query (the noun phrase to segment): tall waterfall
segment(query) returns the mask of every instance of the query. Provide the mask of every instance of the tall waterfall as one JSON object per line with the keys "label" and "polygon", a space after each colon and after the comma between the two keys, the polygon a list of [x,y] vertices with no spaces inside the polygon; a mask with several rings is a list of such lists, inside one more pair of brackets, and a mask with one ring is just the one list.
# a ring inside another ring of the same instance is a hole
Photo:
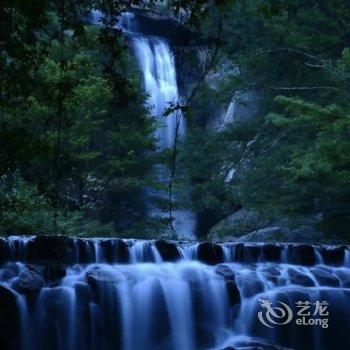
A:
{"label": "tall waterfall", "polygon": [[[163,115],[166,109],[180,102],[180,98],[177,83],[175,60],[174,56],[166,39],[153,36],[146,36],[138,31],[137,18],[133,13],[126,13],[122,15],[120,25],[132,43],[133,48],[143,75],[144,89],[149,94],[149,98],[148,102],[151,107],[152,115],[158,120],[158,127],[156,133],[159,149],[162,151],[173,148],[176,138],[180,139],[185,136],[186,128],[184,116],[180,110],[176,110],[165,117]],[[193,238],[195,229],[196,221],[195,214],[187,210],[175,210],[172,212],[173,222],[173,226],[179,238]],[[158,181],[167,187],[170,177],[170,173],[163,167],[157,167]],[[159,191],[149,190],[150,197],[167,199],[167,193],[164,191]],[[151,205],[150,214],[152,216],[166,217],[170,214],[163,212]]]}

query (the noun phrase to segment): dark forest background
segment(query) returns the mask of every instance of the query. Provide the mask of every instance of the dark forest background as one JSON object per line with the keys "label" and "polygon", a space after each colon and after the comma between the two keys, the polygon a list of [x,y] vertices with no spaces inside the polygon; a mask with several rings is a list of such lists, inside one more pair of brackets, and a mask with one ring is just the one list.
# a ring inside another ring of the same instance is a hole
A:
{"label": "dark forest background", "polygon": [[[169,153],[157,153],[154,135],[156,124],[150,112],[137,63],[120,29],[115,28],[119,14],[132,6],[146,6],[137,1],[52,1],[34,0],[30,1],[2,1],[0,11],[0,85],[0,234],[25,234],[56,233],[74,235],[151,237],[161,235],[167,223],[147,219],[144,189],[155,184],[154,164],[162,162],[170,167],[176,162],[175,186],[179,194],[175,205],[193,210],[199,214],[199,232],[205,233],[221,220],[243,208],[249,212],[259,212],[260,220],[272,223],[285,222],[293,228],[310,222],[325,233],[325,237],[348,239],[350,222],[350,3],[345,0],[289,0],[171,1],[147,5],[173,17],[180,13],[187,13],[186,21],[182,25],[197,34],[190,45],[195,53],[199,45],[207,47],[211,60],[198,63],[199,76],[184,105],[175,107],[183,109],[188,121],[188,136],[177,145],[176,159]],[[256,116],[243,123],[233,123],[220,132],[209,127],[211,116],[216,113],[216,106],[231,100],[238,93],[254,91],[259,99],[259,110]],[[214,89],[203,76],[222,71],[225,62],[231,62],[236,68],[227,73]],[[89,24],[87,14],[95,8],[109,15],[102,27]],[[241,234],[257,228],[252,224],[241,228]],[[227,169],[235,176],[227,178]]]}

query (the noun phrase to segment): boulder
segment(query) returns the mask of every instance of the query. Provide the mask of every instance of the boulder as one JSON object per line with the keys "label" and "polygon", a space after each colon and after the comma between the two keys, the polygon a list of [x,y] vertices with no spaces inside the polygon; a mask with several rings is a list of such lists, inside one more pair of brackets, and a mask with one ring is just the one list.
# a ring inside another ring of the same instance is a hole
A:
{"label": "boulder", "polygon": [[221,276],[226,280],[224,281],[235,281],[235,276],[233,271],[225,264],[220,264],[216,266],[215,271],[215,272]]}
{"label": "boulder", "polygon": [[330,272],[324,269],[318,268],[315,268],[311,269],[311,271],[314,275],[319,284],[323,286],[338,287],[339,287],[340,283],[340,281],[338,277]]}
{"label": "boulder", "polygon": [[31,269],[30,270],[26,270],[21,272],[15,286],[18,291],[25,294],[38,294],[43,286],[45,285],[45,282],[41,274],[36,271],[37,270]]}
{"label": "boulder", "polygon": [[290,279],[293,284],[301,285],[307,287],[311,287],[315,285],[314,281],[308,276],[303,274],[296,270],[292,268],[288,268],[288,274]]}
{"label": "boulder", "polygon": [[250,271],[240,275],[237,279],[237,284],[239,285],[241,294],[243,298],[249,298],[255,295],[264,291],[264,286],[261,280],[258,275],[255,271]]}
{"label": "boulder", "polygon": [[315,229],[313,225],[317,223],[314,217],[308,218],[308,225],[303,225],[297,228],[290,228],[296,224],[288,220],[281,220],[277,222],[270,222],[257,213],[249,211],[245,209],[241,209],[221,221],[210,229],[208,237],[213,240],[218,241],[256,242],[267,242],[276,243],[280,242],[309,243],[321,241],[324,237],[324,234],[320,231]]}
{"label": "boulder", "polygon": [[281,273],[279,269],[275,266],[268,266],[262,270],[267,280],[272,282],[275,284],[281,284],[282,281],[282,283],[286,280],[282,279],[281,278]]}
{"label": "boulder", "polygon": [[258,228],[261,228],[267,225],[267,222],[260,217],[258,213],[249,211],[243,208],[235,212],[222,220],[210,229],[208,237],[212,240],[219,241],[223,240],[224,241],[234,240],[236,237],[249,232]]}
{"label": "boulder", "polygon": [[198,260],[210,265],[215,265],[223,262],[223,253],[222,248],[220,245],[213,243],[207,242],[203,242],[205,243],[200,243],[198,247]]}
{"label": "boulder", "polygon": [[176,261],[180,259],[181,257],[180,253],[175,243],[161,239],[155,242],[156,247],[161,256],[164,261]]}
{"label": "boulder", "polygon": [[98,292],[100,288],[105,288],[111,285],[120,283],[121,282],[125,279],[123,275],[121,274],[112,273],[108,271],[97,269],[93,270],[91,270],[86,273],[86,280],[87,284],[91,287],[92,291],[95,295],[98,295]]}
{"label": "boulder", "polygon": [[342,270],[338,269],[336,270],[335,270],[334,274],[340,279],[341,283],[341,287],[346,288],[350,288],[350,272],[346,269]]}
{"label": "boulder", "polygon": [[[298,228],[292,230],[291,233],[290,237],[291,241],[296,242],[317,242],[323,239],[323,232],[317,230],[311,225],[303,225]],[[313,219],[312,217],[310,221]]]}
{"label": "boulder", "polygon": [[265,227],[267,228],[260,229],[252,232],[246,235],[240,237],[235,240],[238,242],[278,242],[289,241],[290,237],[290,229],[289,229],[285,227]]}
{"label": "boulder", "polygon": [[20,273],[20,269],[19,265],[13,262],[8,262],[10,263],[5,264],[2,268],[1,280],[2,282],[13,279],[16,276]]}

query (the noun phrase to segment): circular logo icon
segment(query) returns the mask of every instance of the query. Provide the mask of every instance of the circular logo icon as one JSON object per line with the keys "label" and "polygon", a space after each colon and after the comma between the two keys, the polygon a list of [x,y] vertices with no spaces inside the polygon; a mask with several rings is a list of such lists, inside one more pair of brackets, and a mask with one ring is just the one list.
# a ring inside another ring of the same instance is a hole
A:
{"label": "circular logo icon", "polygon": [[283,325],[287,324],[291,321],[293,317],[293,313],[290,307],[286,304],[282,302],[278,302],[279,306],[272,306],[272,302],[268,300],[259,299],[260,304],[263,310],[258,313],[258,318],[261,323],[265,326],[273,329],[275,325]]}

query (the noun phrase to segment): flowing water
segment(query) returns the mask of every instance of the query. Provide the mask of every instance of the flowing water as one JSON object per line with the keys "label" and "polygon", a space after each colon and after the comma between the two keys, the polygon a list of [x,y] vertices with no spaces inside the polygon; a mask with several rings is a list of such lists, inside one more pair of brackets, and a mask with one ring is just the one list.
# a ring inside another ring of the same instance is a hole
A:
{"label": "flowing water", "polygon": [[[349,248],[345,246],[321,246],[290,244],[219,244],[117,239],[74,239],[58,237],[11,237],[0,241],[0,339],[1,349],[39,350],[44,349],[71,350],[95,349],[148,350],[220,350],[230,346],[234,349],[278,349],[276,344],[294,349],[350,349],[350,341],[347,332],[350,313],[350,269],[348,265]],[[319,324],[296,325],[299,302],[310,304],[311,316],[305,319],[319,319]],[[287,324],[278,323],[282,310],[280,302],[290,308],[293,316]],[[327,316],[313,315],[319,302],[328,302]],[[276,323],[265,325],[259,320],[259,314],[265,309],[263,316],[274,315]],[[261,305],[266,300],[270,304]]]}
{"label": "flowing water", "polygon": [[[121,18],[120,25],[131,44],[142,72],[144,88],[149,95],[148,102],[151,108],[152,115],[157,119],[158,125],[156,133],[159,149],[161,151],[172,149],[176,141],[181,139],[185,136],[186,130],[185,119],[180,109],[171,112],[165,117],[164,113],[169,107],[173,107],[180,103],[180,97],[178,89],[176,71],[175,58],[169,44],[166,39],[154,36],[146,36],[139,32],[137,18],[133,13],[125,12]],[[189,239],[194,237],[196,222],[195,214],[188,210],[178,209],[172,212],[173,223],[173,227],[178,237]],[[156,170],[159,184],[160,182],[167,189],[171,174],[165,167],[157,166]],[[148,197],[158,200],[168,200],[166,191],[161,191],[152,189],[148,189]],[[150,216],[164,218],[169,218],[169,212],[163,212],[154,206],[150,204]]]}
{"label": "flowing water", "polygon": [[[278,350],[281,346],[298,350],[327,350],[350,349],[350,338],[347,333],[350,314],[350,251],[348,246],[329,246],[298,244],[254,244],[232,243],[223,244],[150,240],[51,237],[0,237],[0,348],[6,350],[198,350],[247,349]],[[176,101],[178,96],[174,58],[169,45],[164,39],[144,36],[139,33],[133,16],[127,14],[121,24],[129,35],[143,74],[145,88],[149,93],[154,115],[163,121],[157,132],[161,149],[171,147],[178,114],[163,119],[160,114],[168,101]],[[307,321],[313,320],[313,324],[297,325],[300,302],[309,306]],[[191,223],[187,223],[182,215],[186,233],[191,232]],[[179,123],[180,136],[185,134],[185,123]],[[327,311],[322,313],[319,303],[327,302]]]}

